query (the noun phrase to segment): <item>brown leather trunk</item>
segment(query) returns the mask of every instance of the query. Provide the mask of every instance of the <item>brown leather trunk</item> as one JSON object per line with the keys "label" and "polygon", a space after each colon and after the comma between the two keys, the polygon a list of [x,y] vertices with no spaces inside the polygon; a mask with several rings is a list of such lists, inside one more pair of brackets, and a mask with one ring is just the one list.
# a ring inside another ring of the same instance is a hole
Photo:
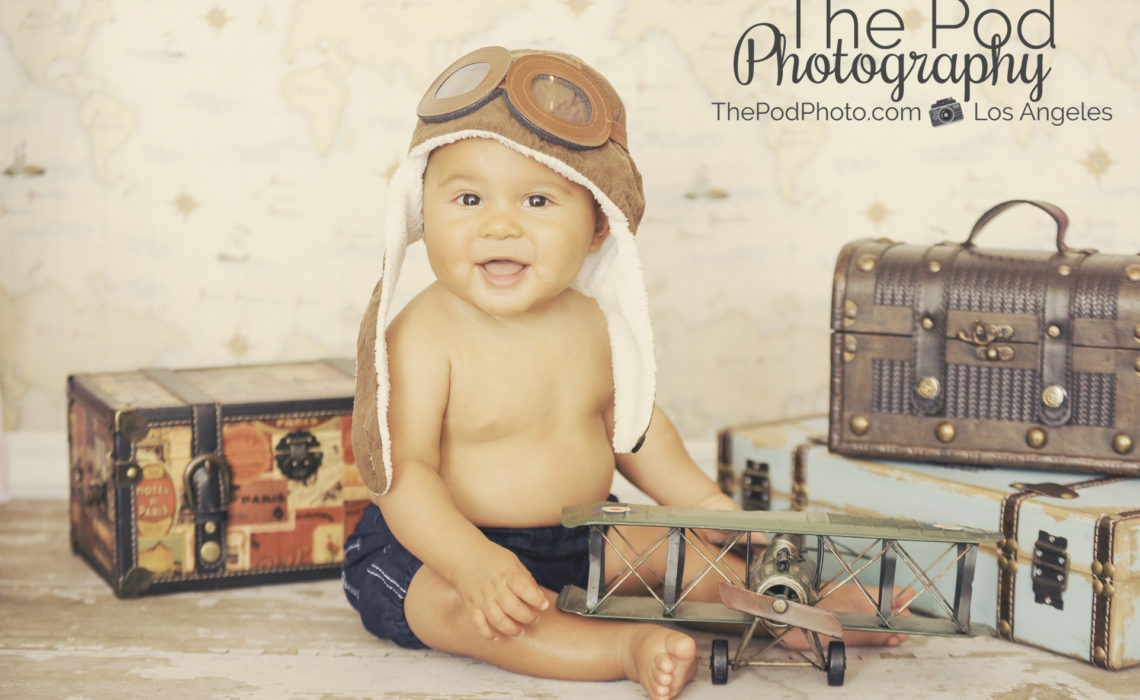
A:
{"label": "brown leather trunk", "polygon": [[[1044,202],[1014,200],[994,206],[979,219],[965,242],[920,246],[867,238],[847,244],[839,254],[833,287],[829,447],[848,455],[1104,473],[1140,475],[1140,276],[1140,255],[1113,255],[1067,248],[1063,240],[1069,219],[1058,207]],[[1056,250],[1036,251],[983,249],[973,243],[978,233],[994,217],[1019,202],[1036,206],[1050,215],[1057,224]]]}
{"label": "brown leather trunk", "polygon": [[69,379],[70,508],[72,548],[100,574],[120,597],[339,576],[345,542],[370,499],[357,470],[349,441],[353,397],[353,362],[346,359],[282,364],[176,370],[146,369],[138,371],[72,375]]}

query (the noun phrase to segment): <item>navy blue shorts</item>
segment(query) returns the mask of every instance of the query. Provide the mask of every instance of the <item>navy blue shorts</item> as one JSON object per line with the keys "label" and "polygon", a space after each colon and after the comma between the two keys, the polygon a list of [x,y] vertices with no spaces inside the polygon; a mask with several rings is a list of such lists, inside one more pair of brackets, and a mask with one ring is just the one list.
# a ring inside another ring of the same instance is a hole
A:
{"label": "navy blue shorts", "polygon": [[[365,628],[378,637],[388,639],[405,648],[421,649],[427,647],[410,629],[404,611],[404,602],[410,582],[423,563],[399,543],[386,524],[379,508],[371,503],[345,545],[345,559],[342,569],[342,583],[348,600],[360,615]],[[588,543],[589,531],[588,527],[566,528],[556,525],[536,528],[480,528],[489,540],[513,552],[541,586],[556,592],[568,583],[585,587],[588,573]]]}

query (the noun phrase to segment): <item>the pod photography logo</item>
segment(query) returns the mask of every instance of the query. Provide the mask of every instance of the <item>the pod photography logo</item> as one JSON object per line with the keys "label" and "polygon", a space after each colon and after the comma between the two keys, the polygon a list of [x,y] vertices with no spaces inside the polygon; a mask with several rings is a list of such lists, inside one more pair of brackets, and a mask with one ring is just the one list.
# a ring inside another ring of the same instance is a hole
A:
{"label": "the pod photography logo", "polygon": [[[1108,122],[1114,118],[1110,96],[1053,89],[1056,58],[1066,36],[1066,19],[1056,0],[784,0],[766,5],[772,17],[750,23],[738,33],[731,58],[732,77],[740,87],[732,100],[713,101],[712,106],[716,121],[810,121],[897,122],[936,128],[966,124],[991,125],[1023,120],[1058,127],[1080,122]],[[1073,12],[1073,4],[1062,3],[1063,8]]]}

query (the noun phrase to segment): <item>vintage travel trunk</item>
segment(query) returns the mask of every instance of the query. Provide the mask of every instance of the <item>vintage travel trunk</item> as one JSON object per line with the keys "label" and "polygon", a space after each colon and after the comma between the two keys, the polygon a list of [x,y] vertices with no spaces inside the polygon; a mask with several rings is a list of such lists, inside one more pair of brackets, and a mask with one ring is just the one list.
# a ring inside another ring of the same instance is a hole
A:
{"label": "vintage travel trunk", "polygon": [[[822,418],[728,428],[720,435],[719,474],[722,488],[748,506],[820,510],[889,517],[907,517],[935,523],[1000,530],[1006,538],[1000,545],[981,545],[976,563],[970,619],[993,627],[1000,636],[1118,670],[1140,662],[1140,479],[1072,472],[1045,472],[1011,468],[957,467],[911,462],[847,457],[830,452],[824,443],[828,423]],[[931,548],[916,555],[928,565],[942,552]],[[929,597],[916,603],[916,609],[931,605]],[[901,569],[897,575],[900,585],[907,582]]]}
{"label": "vintage travel trunk", "polygon": [[[832,308],[830,447],[847,455],[1140,475],[1140,255],[1112,255],[1069,249],[1063,242],[1068,219],[1061,210],[1047,203],[1015,201],[998,204],[980,218],[964,244],[909,245],[882,239],[857,241],[844,246],[836,264]],[[1055,219],[1057,230],[1055,251],[985,250],[974,245],[975,236],[996,216],[1018,202],[1037,206]]]}
{"label": "vintage travel trunk", "polygon": [[350,439],[354,384],[352,359],[287,364],[175,370],[153,369],[69,376],[70,514],[72,547],[122,596],[338,576],[346,534],[351,532],[370,497],[356,470]]}

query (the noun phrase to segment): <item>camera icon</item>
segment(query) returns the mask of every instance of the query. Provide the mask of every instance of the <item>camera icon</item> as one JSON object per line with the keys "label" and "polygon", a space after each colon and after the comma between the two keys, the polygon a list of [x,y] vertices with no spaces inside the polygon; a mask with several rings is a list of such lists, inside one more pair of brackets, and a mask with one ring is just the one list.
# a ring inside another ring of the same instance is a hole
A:
{"label": "camera icon", "polygon": [[944,98],[934,103],[929,110],[932,125],[936,127],[963,120],[963,112],[960,104],[953,98]]}

